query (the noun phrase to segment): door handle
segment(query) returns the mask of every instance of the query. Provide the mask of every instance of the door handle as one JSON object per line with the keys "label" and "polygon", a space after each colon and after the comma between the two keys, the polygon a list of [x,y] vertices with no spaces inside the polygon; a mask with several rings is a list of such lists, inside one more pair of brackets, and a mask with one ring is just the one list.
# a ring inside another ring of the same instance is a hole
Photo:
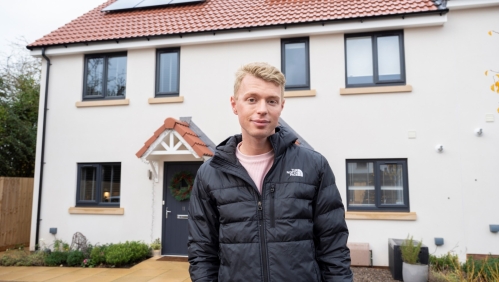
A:
{"label": "door handle", "polygon": [[168,219],[168,214],[172,212],[168,210],[168,207],[166,207],[165,218]]}

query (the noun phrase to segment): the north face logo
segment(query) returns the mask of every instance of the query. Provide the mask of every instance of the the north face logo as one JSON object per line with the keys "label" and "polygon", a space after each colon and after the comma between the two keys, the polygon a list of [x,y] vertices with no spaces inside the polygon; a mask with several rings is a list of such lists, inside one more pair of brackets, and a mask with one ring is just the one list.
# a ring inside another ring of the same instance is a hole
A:
{"label": "the north face logo", "polygon": [[291,176],[296,176],[303,177],[303,172],[299,169],[291,169],[291,171],[287,171],[287,175],[288,174]]}

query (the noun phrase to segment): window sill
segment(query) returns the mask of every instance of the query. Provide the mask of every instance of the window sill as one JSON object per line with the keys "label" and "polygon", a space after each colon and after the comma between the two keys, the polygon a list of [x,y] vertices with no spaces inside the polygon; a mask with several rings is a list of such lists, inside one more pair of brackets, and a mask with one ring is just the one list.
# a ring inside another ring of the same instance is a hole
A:
{"label": "window sill", "polygon": [[154,98],[149,98],[148,101],[149,104],[156,104],[175,103],[183,103],[184,99],[184,97],[183,96],[180,96],[176,97],[172,97]]}
{"label": "window sill", "polygon": [[129,105],[129,99],[117,99],[115,100],[109,100],[89,101],[84,101],[76,102],[76,104],[75,104],[77,108],[90,107],[110,106],[118,106]]}
{"label": "window sill", "polygon": [[298,91],[285,91],[284,94],[284,98],[304,97],[312,97],[316,96],[316,90],[302,90]]}
{"label": "window sill", "polygon": [[124,208],[99,208],[95,207],[89,208],[91,207],[70,207],[69,210],[68,210],[70,214],[83,214],[104,215],[123,215],[124,213]]}
{"label": "window sill", "polygon": [[411,221],[415,221],[417,218],[416,212],[345,212],[345,219],[349,220],[396,220]]}
{"label": "window sill", "polygon": [[398,86],[391,86],[369,87],[347,88],[340,88],[340,95],[344,95],[365,94],[374,94],[393,93],[408,92],[412,92],[412,86],[410,85],[402,85]]}

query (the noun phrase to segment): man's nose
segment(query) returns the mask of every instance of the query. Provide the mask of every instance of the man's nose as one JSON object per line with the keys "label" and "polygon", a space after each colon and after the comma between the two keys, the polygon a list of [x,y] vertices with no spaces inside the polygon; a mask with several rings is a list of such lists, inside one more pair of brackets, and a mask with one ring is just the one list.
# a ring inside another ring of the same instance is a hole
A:
{"label": "man's nose", "polygon": [[264,99],[260,100],[257,104],[257,111],[259,114],[263,114],[267,113],[267,103]]}

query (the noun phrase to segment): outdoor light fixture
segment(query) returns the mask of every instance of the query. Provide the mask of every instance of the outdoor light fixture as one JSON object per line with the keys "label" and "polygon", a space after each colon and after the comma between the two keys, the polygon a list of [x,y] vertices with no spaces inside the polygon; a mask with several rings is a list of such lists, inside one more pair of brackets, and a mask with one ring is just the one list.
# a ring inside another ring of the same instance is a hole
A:
{"label": "outdoor light fixture", "polygon": [[496,233],[499,232],[499,225],[490,224],[489,229],[490,227],[490,232]]}
{"label": "outdoor light fixture", "polygon": [[477,136],[481,136],[483,133],[482,128],[477,128],[476,127],[475,132]]}
{"label": "outdoor light fixture", "polygon": [[435,237],[434,240],[436,246],[442,246],[444,243],[444,238],[439,238]]}
{"label": "outdoor light fixture", "polygon": [[54,234],[54,235],[57,234],[57,228],[50,228],[49,231],[49,233]]}
{"label": "outdoor light fixture", "polygon": [[441,153],[443,150],[443,145],[438,144],[435,149],[436,149],[437,152]]}

